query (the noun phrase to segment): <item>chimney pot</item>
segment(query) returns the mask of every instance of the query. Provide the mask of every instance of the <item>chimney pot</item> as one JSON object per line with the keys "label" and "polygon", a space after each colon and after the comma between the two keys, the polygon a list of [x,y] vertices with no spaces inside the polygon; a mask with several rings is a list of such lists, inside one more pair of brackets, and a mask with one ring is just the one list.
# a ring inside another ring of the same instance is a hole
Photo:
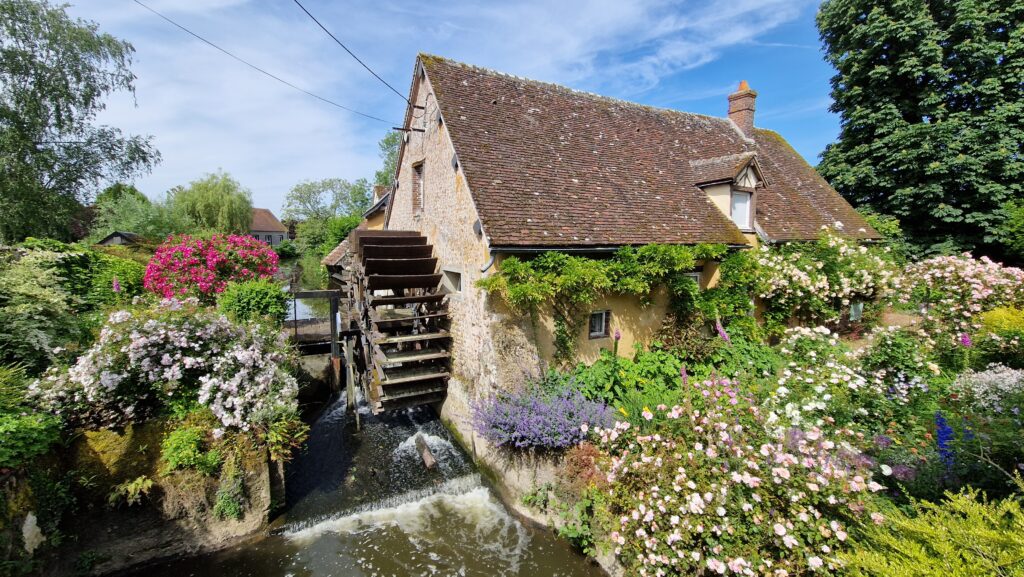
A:
{"label": "chimney pot", "polygon": [[746,136],[753,137],[755,104],[757,92],[751,89],[747,81],[742,79],[737,90],[738,91],[729,95],[728,100],[729,104],[728,111],[728,118],[734,122]]}

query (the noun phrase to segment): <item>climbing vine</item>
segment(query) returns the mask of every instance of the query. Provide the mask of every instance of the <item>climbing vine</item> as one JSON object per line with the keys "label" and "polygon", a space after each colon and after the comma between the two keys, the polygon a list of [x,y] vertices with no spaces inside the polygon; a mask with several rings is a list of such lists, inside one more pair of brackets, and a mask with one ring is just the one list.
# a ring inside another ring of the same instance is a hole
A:
{"label": "climbing vine", "polygon": [[694,269],[698,261],[719,258],[727,251],[725,245],[704,245],[688,246],[652,244],[638,247],[622,247],[609,258],[599,259],[556,252],[546,252],[529,261],[512,256],[502,261],[497,273],[480,280],[477,285],[489,293],[498,295],[517,312],[535,316],[541,306],[550,303],[554,319],[555,330],[554,339],[556,360],[565,363],[571,362],[575,356],[577,340],[590,305],[603,294],[634,294],[647,303],[655,286],[662,285],[668,286],[673,303],[685,301],[686,295],[694,294],[697,286],[684,274]]}

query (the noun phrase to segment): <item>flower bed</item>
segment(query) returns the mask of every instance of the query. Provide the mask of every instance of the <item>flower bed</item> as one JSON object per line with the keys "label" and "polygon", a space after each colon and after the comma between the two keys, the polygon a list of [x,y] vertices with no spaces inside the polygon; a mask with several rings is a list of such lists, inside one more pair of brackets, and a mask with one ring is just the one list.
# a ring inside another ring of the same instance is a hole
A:
{"label": "flower bed", "polygon": [[610,412],[603,403],[587,400],[580,391],[568,386],[556,391],[544,391],[534,385],[519,393],[501,393],[475,403],[472,408],[474,429],[482,436],[498,447],[517,448],[562,449],[574,446],[586,438],[586,432],[589,427],[607,425],[611,420]]}
{"label": "flower bed", "polygon": [[691,400],[671,408],[660,406],[648,416],[657,426],[642,433],[624,421],[611,428],[593,431],[610,460],[606,478],[610,484],[605,505],[614,552],[629,570],[639,575],[733,574],[785,576],[816,572],[833,575],[837,568],[836,553],[844,546],[850,521],[865,516],[872,493],[883,488],[872,480],[863,458],[845,442],[858,439],[853,433],[841,429],[829,436],[816,427],[787,430],[782,436],[771,434],[761,413],[727,379],[692,383]]}

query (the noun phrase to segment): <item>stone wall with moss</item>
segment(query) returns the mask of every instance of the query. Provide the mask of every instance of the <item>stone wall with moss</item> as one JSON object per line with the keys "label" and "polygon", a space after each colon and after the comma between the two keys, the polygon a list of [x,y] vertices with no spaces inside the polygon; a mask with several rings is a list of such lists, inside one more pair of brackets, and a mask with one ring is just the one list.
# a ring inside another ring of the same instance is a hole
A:
{"label": "stone wall with moss", "polygon": [[[283,469],[270,461],[266,452],[240,440],[233,441],[231,460],[221,467],[235,467],[239,490],[244,497],[238,518],[216,514],[214,510],[224,475],[205,475],[193,469],[169,470],[161,458],[161,444],[170,427],[166,421],[156,420],[123,428],[79,432],[70,443],[26,468],[25,472],[0,478],[0,576],[32,574],[44,575],[103,574],[163,558],[199,553],[224,548],[267,529],[275,495],[283,486]],[[141,478],[153,482],[135,504],[128,504],[123,486]]]}

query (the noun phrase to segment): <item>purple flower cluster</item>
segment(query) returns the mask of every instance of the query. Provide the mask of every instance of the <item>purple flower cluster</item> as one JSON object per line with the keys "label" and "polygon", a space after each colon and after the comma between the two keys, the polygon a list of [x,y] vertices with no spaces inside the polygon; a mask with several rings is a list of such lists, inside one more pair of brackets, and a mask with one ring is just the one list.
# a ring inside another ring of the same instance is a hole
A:
{"label": "purple flower cluster", "polygon": [[577,389],[568,388],[554,393],[545,393],[532,388],[518,393],[502,393],[475,403],[472,407],[474,430],[496,446],[520,448],[536,448],[559,449],[574,446],[586,438],[588,428],[610,426],[613,417],[606,404],[588,400]]}

